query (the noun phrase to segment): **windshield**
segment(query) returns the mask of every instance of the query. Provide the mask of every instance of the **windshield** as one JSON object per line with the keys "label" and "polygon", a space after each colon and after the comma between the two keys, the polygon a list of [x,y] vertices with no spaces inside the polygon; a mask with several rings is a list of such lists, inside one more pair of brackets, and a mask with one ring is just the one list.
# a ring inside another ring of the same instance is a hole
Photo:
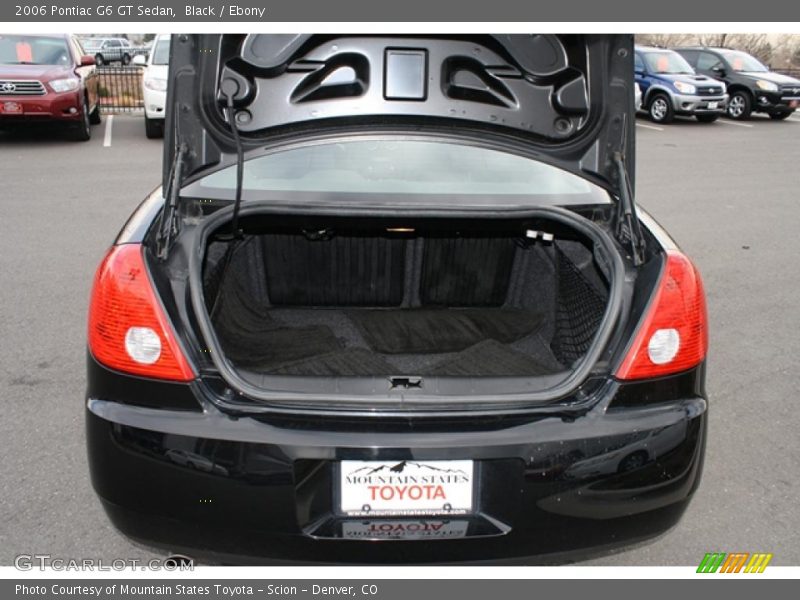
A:
{"label": "windshield", "polygon": [[739,72],[768,72],[768,68],[758,61],[758,60],[746,53],[738,51],[723,51],[722,54],[730,65],[733,70]]}
{"label": "windshield", "polygon": [[0,64],[11,65],[33,64],[40,65],[68,65],[72,62],[66,40],[62,37],[51,37],[16,35],[0,35]]}
{"label": "windshield", "polygon": [[168,65],[169,61],[170,38],[165,38],[159,39],[155,42],[153,51],[152,65]]}
{"label": "windshield", "polygon": [[[244,168],[243,191],[276,191],[338,193],[368,193],[416,195],[512,195],[572,196],[603,193],[600,188],[571,173],[531,159],[489,149],[446,142],[405,140],[373,139],[369,140],[352,140],[306,146],[280,151],[246,161]],[[198,183],[203,192],[210,194],[220,190],[234,190],[236,182],[235,165],[201,178]]]}
{"label": "windshield", "polygon": [[663,74],[694,74],[694,70],[684,58],[678,54],[673,52],[650,52],[644,54],[645,59],[649,72]]}

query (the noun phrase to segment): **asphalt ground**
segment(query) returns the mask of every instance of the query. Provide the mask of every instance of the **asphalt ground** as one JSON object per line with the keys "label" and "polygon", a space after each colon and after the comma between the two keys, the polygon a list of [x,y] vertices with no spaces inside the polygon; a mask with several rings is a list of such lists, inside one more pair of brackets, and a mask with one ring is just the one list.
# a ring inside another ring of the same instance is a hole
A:
{"label": "asphalt ground", "polygon": [[[704,125],[689,119],[658,127],[643,119],[637,122],[638,160],[637,201],[665,227],[697,263],[704,277],[710,314],[709,392],[711,409],[707,456],[702,484],[680,525],[651,543],[584,563],[596,565],[696,565],[707,551],[772,552],[774,565],[800,565],[800,420],[798,358],[800,351],[800,172],[800,114],[780,123],[759,116],[744,125],[724,120]],[[63,558],[150,558],[158,555],[130,543],[111,527],[92,491],[85,456],[83,422],[86,309],[94,269],[127,216],[160,179],[161,142],[145,139],[141,116],[116,116],[109,131],[108,119],[94,130],[91,142],[75,143],[48,128],[30,132],[0,133],[0,403],[0,565],[12,565],[15,555],[41,553]]]}

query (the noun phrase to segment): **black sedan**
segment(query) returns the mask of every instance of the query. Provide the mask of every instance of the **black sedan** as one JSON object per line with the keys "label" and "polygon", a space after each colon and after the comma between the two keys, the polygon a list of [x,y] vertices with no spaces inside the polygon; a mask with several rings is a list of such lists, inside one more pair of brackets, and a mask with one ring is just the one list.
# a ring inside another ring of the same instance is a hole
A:
{"label": "black sedan", "polygon": [[208,561],[230,563],[285,561],[359,562],[564,561],[656,536],[677,522],[700,482],[707,422],[705,363],[708,343],[705,298],[699,272],[663,230],[634,204],[633,39],[626,35],[335,36],[255,34],[182,36],[173,38],[162,183],[132,215],[99,267],[92,292],[88,328],[87,442],[93,485],[113,524],[131,538]]}

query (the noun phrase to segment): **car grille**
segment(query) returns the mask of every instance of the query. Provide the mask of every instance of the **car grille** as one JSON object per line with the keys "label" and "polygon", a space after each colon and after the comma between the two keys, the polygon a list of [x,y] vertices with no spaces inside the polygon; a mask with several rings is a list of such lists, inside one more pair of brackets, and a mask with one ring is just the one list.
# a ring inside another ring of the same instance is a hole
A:
{"label": "car grille", "polygon": [[795,85],[791,86],[782,86],[782,96],[787,97],[800,97],[800,85]]}
{"label": "car grille", "polygon": [[9,80],[0,80],[0,96],[37,96],[46,94],[46,90],[41,82],[33,80],[23,80],[19,81]]}
{"label": "car grille", "polygon": [[723,91],[722,87],[717,86],[715,87],[700,87],[697,91],[697,95],[702,96],[711,96],[722,95]]}

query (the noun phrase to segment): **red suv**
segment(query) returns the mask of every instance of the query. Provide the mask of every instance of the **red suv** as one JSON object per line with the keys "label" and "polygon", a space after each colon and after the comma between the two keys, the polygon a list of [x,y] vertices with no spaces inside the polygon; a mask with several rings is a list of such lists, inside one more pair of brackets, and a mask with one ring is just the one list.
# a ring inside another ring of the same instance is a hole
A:
{"label": "red suv", "polygon": [[98,83],[94,57],[85,55],[78,41],[73,36],[62,34],[34,35],[12,35],[0,34],[0,127],[26,122],[41,121],[54,121],[67,123],[71,128],[73,139],[83,141],[91,138],[91,125],[100,123]]}

